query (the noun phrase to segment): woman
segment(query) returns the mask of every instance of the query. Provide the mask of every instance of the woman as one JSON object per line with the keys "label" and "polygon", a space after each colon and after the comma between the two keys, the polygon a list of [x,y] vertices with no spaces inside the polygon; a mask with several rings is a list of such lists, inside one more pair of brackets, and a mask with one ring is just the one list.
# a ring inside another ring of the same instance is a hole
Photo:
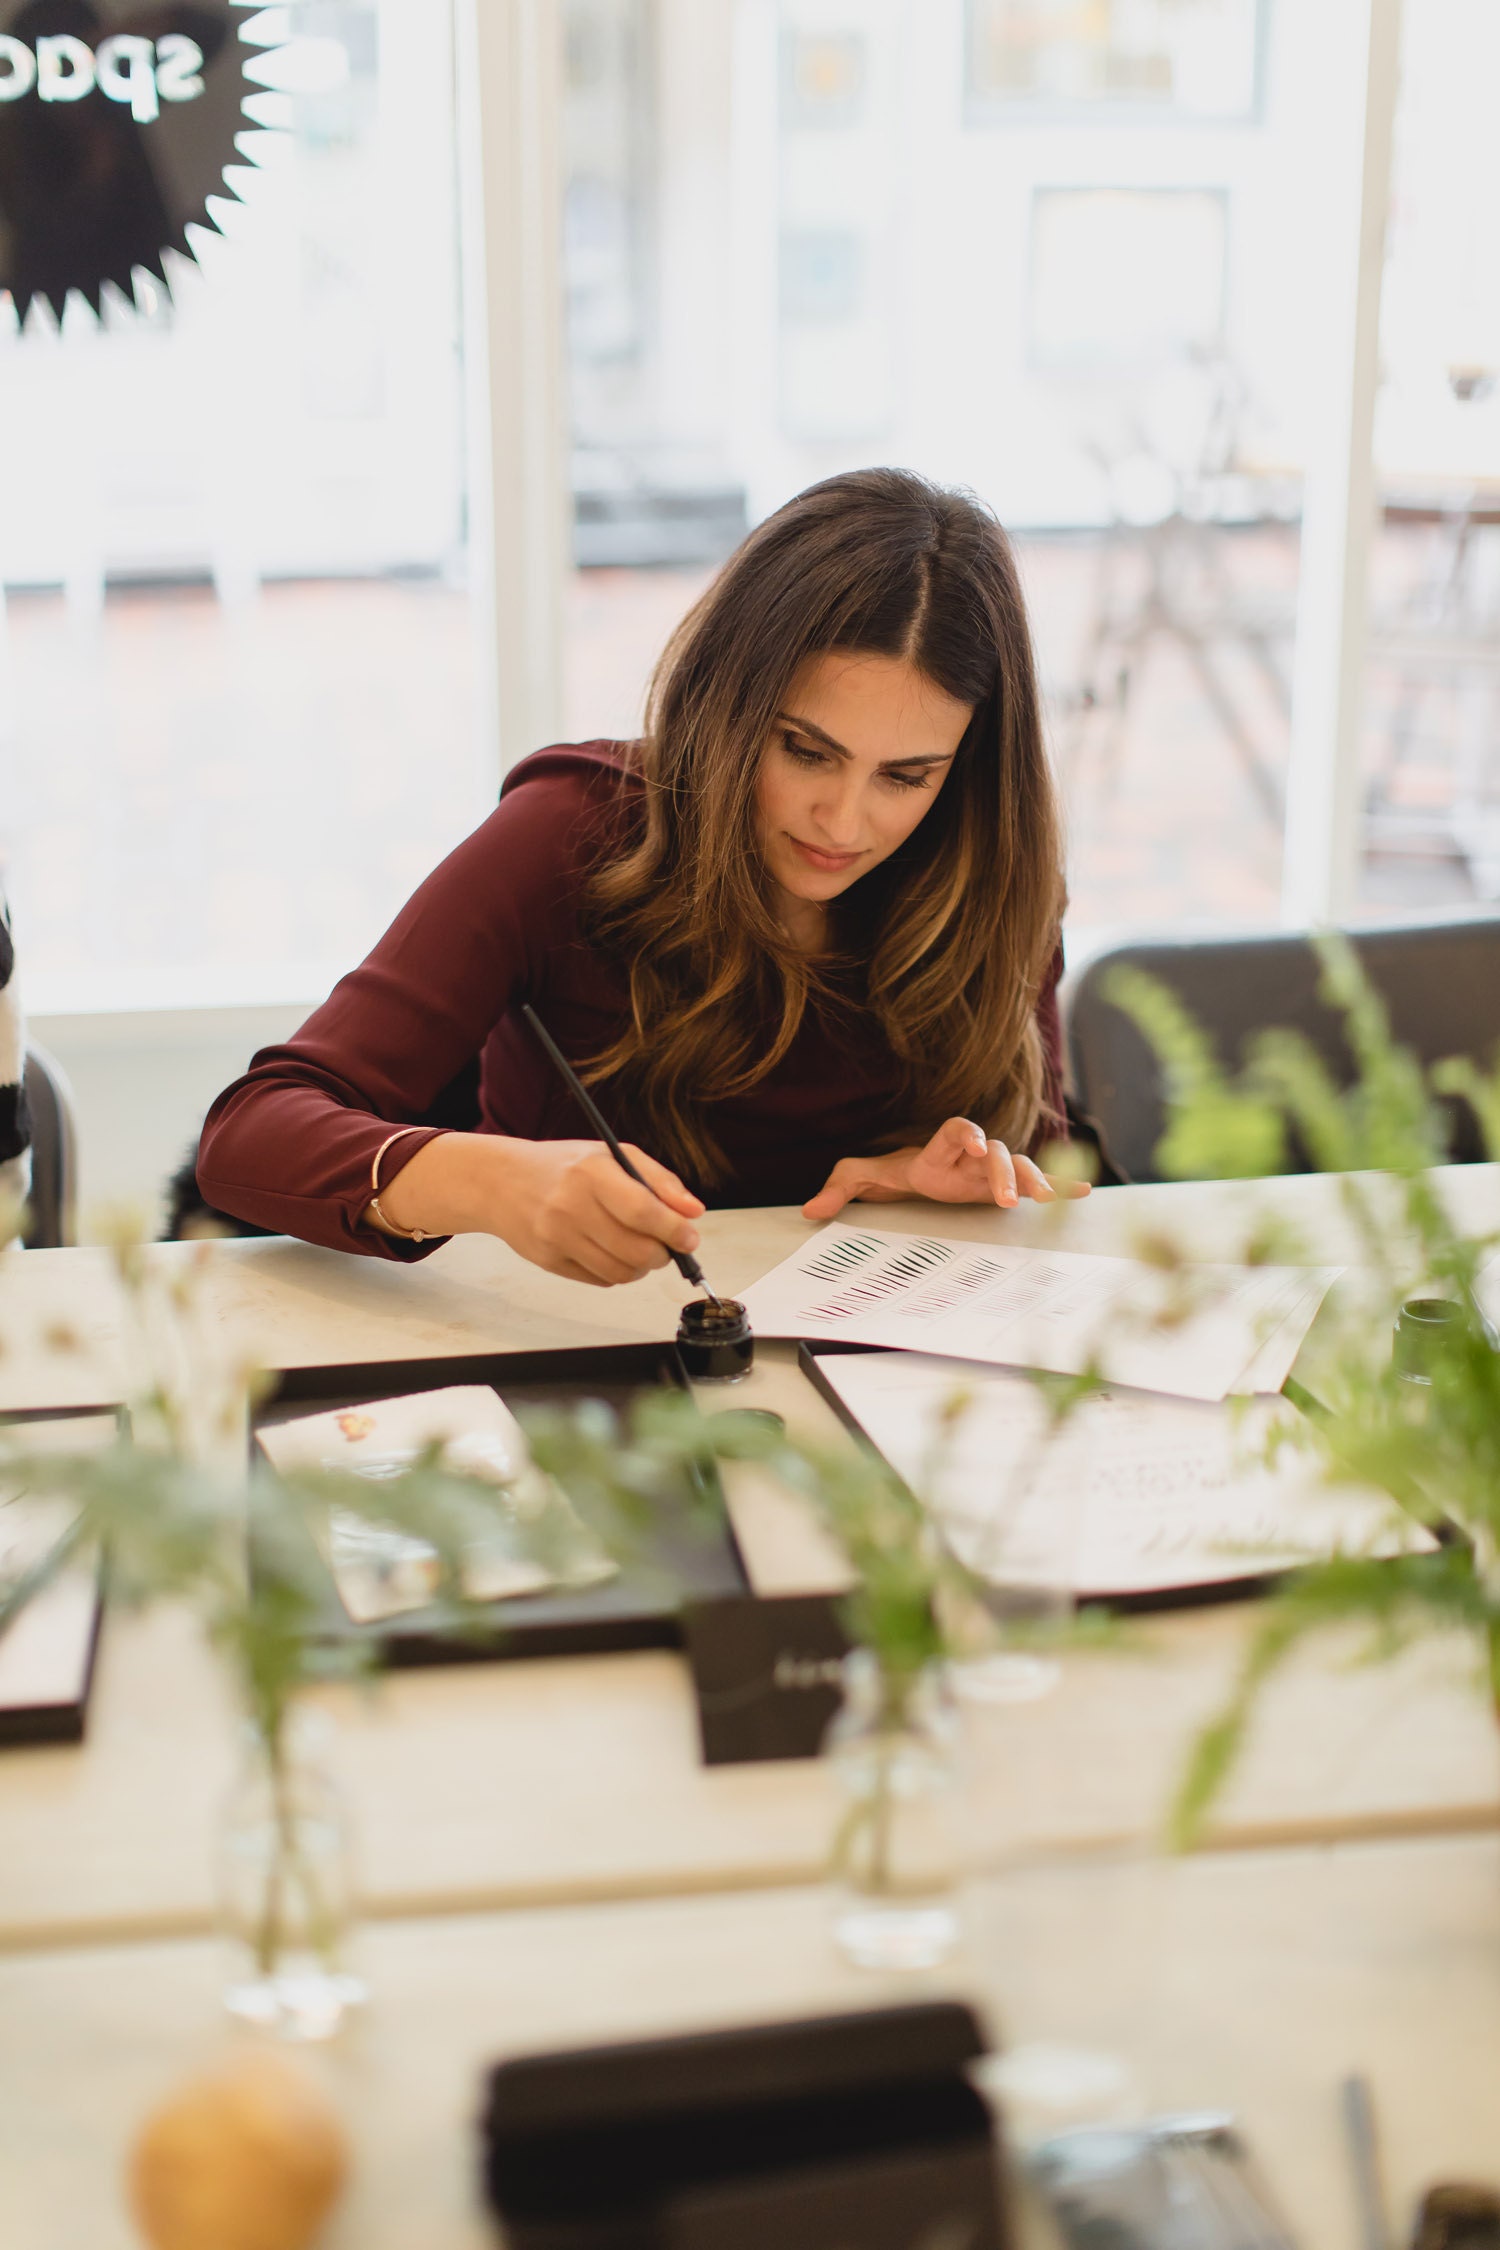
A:
{"label": "woman", "polygon": [[[371,955],[285,1047],[264,1051],[209,1112],[197,1172],[208,1201],[255,1224],[361,1252],[411,1258],[454,1231],[490,1231],[548,1270],[601,1285],[630,1280],[695,1246],[704,1204],[802,1203],[809,1219],[831,1218],[851,1199],[1013,1202],[1056,1193],[1029,1153],[1064,1132],[1055,995],[1063,886],[1057,825],[1018,573],[1002,530],[974,503],[903,472],[876,470],[828,479],[752,532],[675,634],[655,677],[642,742],[549,748],[510,774],[498,809],[424,884]],[[587,1078],[650,1185],[637,1185],[579,1130],[577,1111],[518,1012],[528,1000]]]}

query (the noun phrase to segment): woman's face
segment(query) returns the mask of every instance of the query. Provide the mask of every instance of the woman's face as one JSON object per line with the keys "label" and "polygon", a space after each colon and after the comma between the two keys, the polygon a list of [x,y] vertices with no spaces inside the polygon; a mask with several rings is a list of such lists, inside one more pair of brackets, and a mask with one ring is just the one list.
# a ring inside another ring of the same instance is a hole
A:
{"label": "woman's face", "polygon": [[788,899],[816,907],[832,900],[894,852],[922,821],[944,786],[973,708],[954,699],[905,659],[827,651],[806,660],[796,674],[761,760],[756,788],[760,840],[769,874]]}

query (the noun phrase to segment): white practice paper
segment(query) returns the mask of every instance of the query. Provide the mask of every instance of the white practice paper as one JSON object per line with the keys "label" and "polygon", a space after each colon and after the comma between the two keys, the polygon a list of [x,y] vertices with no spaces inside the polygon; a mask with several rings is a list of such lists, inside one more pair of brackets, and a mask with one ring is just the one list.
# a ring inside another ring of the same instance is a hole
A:
{"label": "white practice paper", "polygon": [[1338,1268],[1202,1265],[1189,1268],[1192,1310],[1162,1322],[1182,1281],[1129,1258],[829,1226],[743,1293],[749,1321],[759,1336],[858,1342],[1065,1374],[1095,1369],[1114,1383],[1190,1399],[1220,1401],[1238,1389],[1278,1392]]}
{"label": "white practice paper", "polygon": [[[1110,1390],[1085,1399],[1050,1439],[1042,1392],[1024,1376],[919,1355],[882,1352],[821,1359],[821,1372],[892,1467],[935,1508],[954,1553],[976,1573],[1002,1584],[1053,1586],[1081,1597],[1142,1594],[1233,1582],[1339,1551],[1382,1554],[1433,1545],[1426,1531],[1399,1518],[1388,1498],[1373,1492],[1324,1486],[1308,1456],[1286,1447],[1272,1468],[1260,1458],[1272,1417],[1295,1413],[1283,1401],[1255,1400],[1242,1409]],[[958,1394],[966,1400],[945,1441],[940,1426]]]}
{"label": "white practice paper", "polygon": [[[450,1387],[287,1420],[261,1429],[257,1440],[274,1467],[343,1470],[380,1484],[410,1468],[427,1448],[440,1444],[445,1468],[500,1486],[511,1502],[510,1523],[497,1523],[467,1551],[463,1572],[464,1592],[471,1601],[499,1601],[563,1586],[576,1589],[612,1578],[617,1568],[556,1483],[533,1463],[521,1427],[493,1389],[475,1385]],[[373,1623],[422,1606],[435,1596],[440,1575],[438,1556],[426,1542],[336,1507],[329,1514],[324,1553],[345,1609],[355,1623]]]}
{"label": "white practice paper", "polygon": [[[88,1555],[71,1564],[29,1602],[0,1642],[0,1712],[9,1715],[82,1706],[87,1691],[100,1597],[98,1557]],[[76,1508],[68,1500],[29,1496],[0,1465],[0,1586],[10,1585],[43,1560],[76,1519]],[[16,1450],[67,1455],[106,1449],[119,1433],[112,1412],[16,1423],[6,1433]]]}

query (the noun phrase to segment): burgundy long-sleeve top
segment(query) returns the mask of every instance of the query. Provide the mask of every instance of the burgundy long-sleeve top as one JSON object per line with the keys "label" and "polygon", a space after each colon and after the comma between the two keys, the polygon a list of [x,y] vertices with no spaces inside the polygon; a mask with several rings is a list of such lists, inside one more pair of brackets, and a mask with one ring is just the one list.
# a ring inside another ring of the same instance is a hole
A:
{"label": "burgundy long-sleeve top", "polygon": [[[261,1227],[362,1254],[409,1260],[438,1246],[398,1241],[364,1225],[374,1155],[397,1127],[420,1126],[388,1148],[380,1169],[385,1186],[427,1141],[454,1126],[531,1139],[588,1138],[588,1127],[518,1012],[529,1001],[575,1065],[603,1051],[628,1021],[628,990],[619,966],[588,941],[579,920],[589,873],[640,823],[643,786],[611,742],[543,749],[513,769],[494,813],[427,878],[371,953],[285,1045],[264,1049],[209,1110],[198,1157],[198,1185],[211,1205]],[[714,1104],[706,1114],[727,1160],[727,1176],[703,1198],[720,1206],[801,1203],[818,1190],[839,1158],[862,1154],[914,1121],[899,1114],[900,1071],[872,1016],[842,1010],[836,1023],[811,1007],[787,1056],[747,1094]],[[1046,1058],[1046,1137],[1055,1137],[1063,1114],[1060,1034],[1055,993],[1060,953],[1036,1011]],[[649,1131],[608,1087],[600,1097],[619,1136],[650,1148]]]}

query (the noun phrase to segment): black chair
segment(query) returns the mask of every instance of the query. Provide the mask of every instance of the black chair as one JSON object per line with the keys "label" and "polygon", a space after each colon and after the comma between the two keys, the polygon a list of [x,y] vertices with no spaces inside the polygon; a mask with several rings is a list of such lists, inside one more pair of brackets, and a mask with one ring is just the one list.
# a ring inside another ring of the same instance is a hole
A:
{"label": "black chair", "polygon": [[54,1248],[71,1244],[76,1239],[77,1139],[74,1103],[68,1080],[56,1060],[34,1045],[28,1047],[25,1065],[24,1094],[31,1127],[31,1184],[23,1242],[28,1249]]}
{"label": "black chair", "polygon": [[[1111,972],[1126,965],[1148,972],[1171,990],[1212,1038],[1224,1065],[1237,1068],[1253,1035],[1266,1028],[1293,1028],[1309,1038],[1343,1085],[1356,1074],[1340,1018],[1319,999],[1320,964],[1308,935],[1279,934],[1144,940],[1100,954],[1063,987],[1069,1054],[1077,1106],[1096,1125],[1107,1162],[1123,1181],[1159,1180],[1154,1155],[1166,1123],[1158,1063],[1138,1029],[1105,995]],[[1348,934],[1367,976],[1386,1004],[1395,1038],[1428,1065],[1457,1054],[1489,1066],[1500,1043],[1500,914],[1424,924],[1362,929]],[[1485,1154],[1476,1122],[1466,1105],[1450,1104],[1450,1159],[1475,1162]]]}

